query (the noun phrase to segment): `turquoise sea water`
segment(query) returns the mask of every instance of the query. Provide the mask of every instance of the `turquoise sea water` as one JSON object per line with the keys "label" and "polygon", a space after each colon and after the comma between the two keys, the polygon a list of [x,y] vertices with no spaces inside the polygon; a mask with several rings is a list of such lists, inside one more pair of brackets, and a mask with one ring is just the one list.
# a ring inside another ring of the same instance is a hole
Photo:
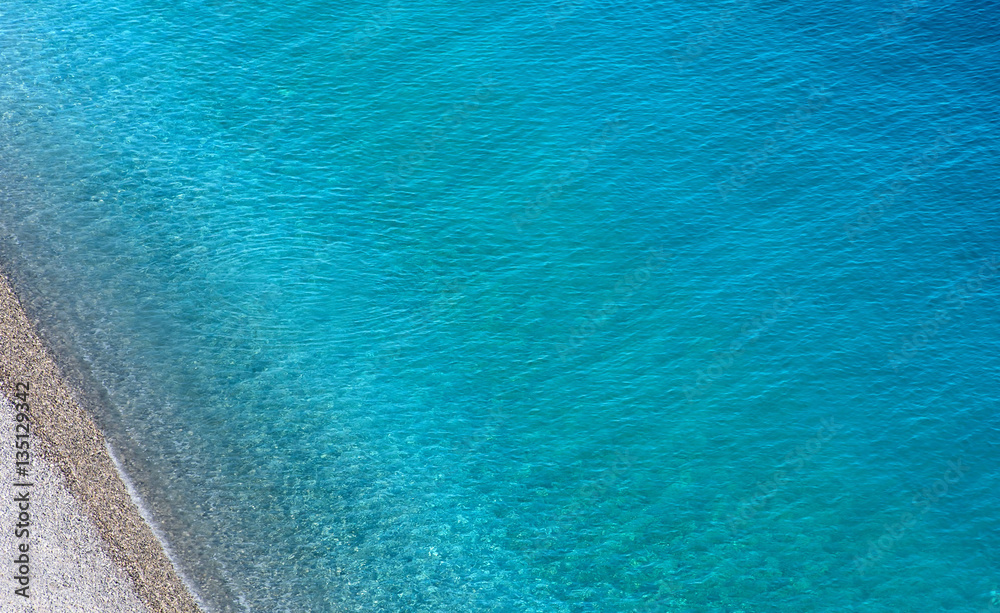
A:
{"label": "turquoise sea water", "polygon": [[1000,583],[1000,437],[996,380],[1000,365],[997,119],[1000,45],[996,5],[948,1],[646,3],[575,0],[505,4],[85,0],[42,3],[9,0],[0,7],[0,257],[47,336],[105,397],[98,418],[188,578],[211,611],[865,612],[990,611]]}

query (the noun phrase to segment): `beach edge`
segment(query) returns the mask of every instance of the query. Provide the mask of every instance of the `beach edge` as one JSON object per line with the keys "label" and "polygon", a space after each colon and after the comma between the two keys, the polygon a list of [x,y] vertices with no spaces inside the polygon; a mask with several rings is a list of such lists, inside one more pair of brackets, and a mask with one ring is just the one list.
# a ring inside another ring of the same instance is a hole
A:
{"label": "beach edge", "polygon": [[104,437],[93,419],[77,400],[78,395],[62,374],[53,356],[32,324],[6,275],[0,270],[0,392],[12,403],[18,402],[14,395],[18,382],[30,387],[30,408],[36,452],[58,468],[70,493],[79,503],[100,537],[101,548],[130,581],[138,598],[153,613],[201,613],[205,610],[170,559],[165,546],[146,519]]}

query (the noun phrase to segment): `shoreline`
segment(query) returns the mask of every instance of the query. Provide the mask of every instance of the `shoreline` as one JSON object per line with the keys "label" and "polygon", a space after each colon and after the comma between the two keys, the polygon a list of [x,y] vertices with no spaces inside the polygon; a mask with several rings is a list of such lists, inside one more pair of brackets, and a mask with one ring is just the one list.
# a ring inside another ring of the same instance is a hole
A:
{"label": "shoreline", "polygon": [[[173,564],[164,545],[146,518],[105,438],[78,400],[80,394],[69,384],[29,319],[6,276],[0,273],[0,392],[7,420],[5,436],[13,438],[13,414],[9,405],[19,401],[14,395],[16,383],[30,384],[31,442],[33,460],[32,469],[44,474],[50,468],[53,475],[44,487],[66,491],[99,541],[90,548],[104,555],[124,579],[125,591],[130,590],[143,608],[119,609],[129,599],[127,594],[111,610],[145,610],[157,613],[199,613],[203,611],[189,587]],[[100,561],[75,571],[84,575],[83,583],[94,584],[109,580],[101,576]],[[77,568],[88,560],[75,559],[65,562]],[[3,585],[4,592],[13,592],[14,586]],[[3,522],[15,521],[7,512]],[[13,549],[0,555],[16,555]]]}

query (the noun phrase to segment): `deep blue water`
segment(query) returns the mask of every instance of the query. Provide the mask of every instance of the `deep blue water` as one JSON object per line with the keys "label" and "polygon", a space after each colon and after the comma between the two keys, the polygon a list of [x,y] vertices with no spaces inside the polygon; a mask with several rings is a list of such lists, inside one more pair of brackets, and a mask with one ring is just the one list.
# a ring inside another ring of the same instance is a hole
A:
{"label": "deep blue water", "polygon": [[184,571],[212,611],[783,612],[981,612],[1000,608],[1000,538],[998,372],[1000,368],[1000,157],[997,153],[1000,37],[998,6],[956,1],[625,3],[591,0],[466,5],[430,2],[7,1],[0,9],[0,255],[47,335],[107,398],[98,417]]}

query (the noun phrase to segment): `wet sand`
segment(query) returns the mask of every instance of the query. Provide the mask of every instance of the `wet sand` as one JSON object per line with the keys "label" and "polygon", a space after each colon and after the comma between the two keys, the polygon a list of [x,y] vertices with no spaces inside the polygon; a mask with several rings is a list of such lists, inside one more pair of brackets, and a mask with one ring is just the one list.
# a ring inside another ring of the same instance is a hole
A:
{"label": "wet sand", "polygon": [[[194,613],[202,610],[171,562],[159,540],[133,500],[99,430],[78,401],[31,324],[7,280],[0,275],[0,396],[0,435],[4,446],[0,456],[0,554],[7,562],[0,585],[0,610],[46,612],[91,612]],[[29,482],[15,472],[14,442],[15,438],[15,392],[28,383],[31,459]],[[30,555],[29,599],[14,593],[21,586],[12,573],[18,545],[28,543]],[[31,523],[28,539],[15,537],[15,525],[19,520],[16,498],[29,490]],[[31,482],[30,488],[13,485]]]}

